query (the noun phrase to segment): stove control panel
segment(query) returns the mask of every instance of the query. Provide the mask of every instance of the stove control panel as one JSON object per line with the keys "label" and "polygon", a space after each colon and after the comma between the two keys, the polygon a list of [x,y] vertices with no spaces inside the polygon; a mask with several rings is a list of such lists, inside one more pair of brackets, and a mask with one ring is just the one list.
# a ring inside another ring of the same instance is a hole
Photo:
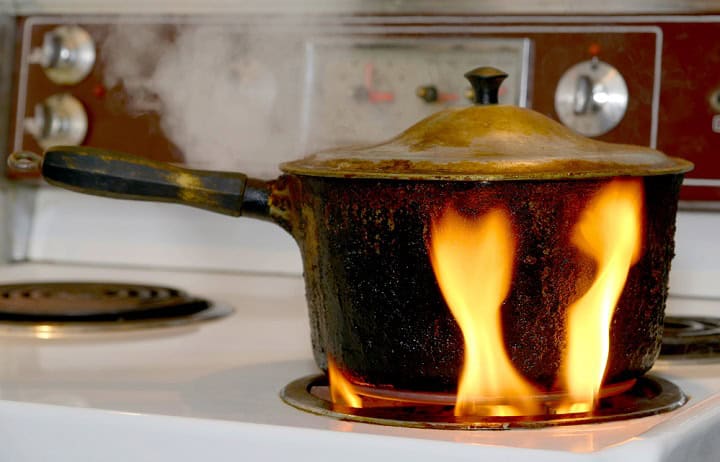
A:
{"label": "stove control panel", "polygon": [[402,17],[304,18],[296,23],[290,18],[177,18],[167,22],[126,17],[19,17],[16,69],[8,151],[39,151],[55,143],[88,145],[141,154],[156,160],[183,163],[202,168],[236,170],[267,178],[277,175],[279,164],[319,150],[348,144],[383,142],[438,110],[470,105],[473,95],[462,74],[473,68],[490,64],[510,74],[501,88],[500,103],[529,107],[582,134],[605,141],[649,146],[696,163],[696,169],[687,176],[681,198],[703,204],[720,201],[720,82],[715,64],[708,56],[720,56],[720,44],[706,39],[720,34],[720,18],[711,16],[603,17],[571,17],[493,18],[468,15],[447,17],[418,16]]}

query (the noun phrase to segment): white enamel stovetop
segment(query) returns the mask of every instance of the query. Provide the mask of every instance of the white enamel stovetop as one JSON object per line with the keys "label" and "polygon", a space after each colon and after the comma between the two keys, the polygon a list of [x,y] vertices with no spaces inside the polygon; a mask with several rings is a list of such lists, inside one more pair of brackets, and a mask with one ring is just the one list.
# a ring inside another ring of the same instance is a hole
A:
{"label": "white enamel stovetop", "polygon": [[[547,461],[589,460],[676,461],[716,461],[720,459],[720,363],[671,364],[660,361],[653,372],[678,383],[690,397],[688,405],[669,414],[622,422],[537,430],[475,431],[412,430],[342,422],[303,413],[280,402],[278,391],[293,379],[317,372],[311,356],[303,283],[300,277],[157,271],[79,266],[21,264],[0,267],[0,282],[39,280],[115,280],[170,285],[231,305],[237,310],[231,317],[190,328],[176,328],[133,334],[78,335],[68,339],[21,338],[5,331],[0,340],[0,461],[147,461],[330,460],[499,461],[518,460]],[[670,313],[720,314],[720,302],[671,299]]]}

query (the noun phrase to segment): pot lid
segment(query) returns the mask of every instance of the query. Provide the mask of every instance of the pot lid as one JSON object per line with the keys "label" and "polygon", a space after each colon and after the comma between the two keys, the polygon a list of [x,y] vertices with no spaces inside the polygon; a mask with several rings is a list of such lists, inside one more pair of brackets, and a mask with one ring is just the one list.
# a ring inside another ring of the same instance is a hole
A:
{"label": "pot lid", "polygon": [[497,104],[497,91],[507,74],[491,67],[480,67],[465,74],[475,90],[476,106],[446,109],[428,117],[387,142],[366,146],[341,147],[316,153],[302,159],[282,164],[281,169],[287,173],[313,176],[388,179],[454,180],[482,180],[489,181],[522,179],[536,180],[605,177],[610,176],[640,176],[682,173],[692,170],[693,164],[688,161],[667,156],[659,151],[645,147],[602,142],[578,135],[559,123],[535,111],[514,106]]}

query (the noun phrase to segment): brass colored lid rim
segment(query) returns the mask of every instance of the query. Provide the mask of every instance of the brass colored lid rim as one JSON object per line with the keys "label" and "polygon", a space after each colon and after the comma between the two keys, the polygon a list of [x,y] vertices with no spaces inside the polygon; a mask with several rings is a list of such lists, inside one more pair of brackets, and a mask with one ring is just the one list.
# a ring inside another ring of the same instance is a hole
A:
{"label": "brass colored lid rim", "polygon": [[294,162],[281,163],[280,168],[284,173],[304,176],[333,178],[364,179],[419,180],[430,181],[496,181],[529,180],[541,181],[546,180],[562,180],[606,178],[621,176],[656,176],[672,174],[683,174],[693,170],[694,166],[691,162],[678,158],[668,157],[669,162],[656,166],[645,166],[601,163],[588,163],[587,168],[566,170],[556,169],[549,163],[545,171],[538,165],[534,171],[522,171],[514,170],[506,172],[497,169],[491,173],[478,172],[473,174],[466,170],[461,172],[445,171],[440,167],[435,171],[420,171],[416,169],[412,171],[392,170],[385,171],[379,170],[316,168],[298,165]]}
{"label": "brass colored lid rim", "polygon": [[346,177],[376,179],[403,179],[459,181],[548,180],[677,174],[692,170],[692,164],[685,160],[669,157],[663,153],[648,147],[609,143],[580,136],[554,120],[531,110],[513,106],[487,105],[447,109],[434,114],[419,122],[391,140],[375,145],[341,147],[318,152],[299,160],[282,164],[281,169],[287,173],[319,177]]}

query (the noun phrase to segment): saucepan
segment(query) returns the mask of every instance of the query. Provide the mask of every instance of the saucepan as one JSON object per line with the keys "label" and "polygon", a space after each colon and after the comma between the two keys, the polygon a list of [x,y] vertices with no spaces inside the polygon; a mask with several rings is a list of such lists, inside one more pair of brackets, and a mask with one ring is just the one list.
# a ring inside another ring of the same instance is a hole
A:
{"label": "saucepan", "polygon": [[[518,236],[511,287],[502,305],[503,342],[515,368],[535,384],[550,387],[556,380],[566,339],[566,310],[580,296],[577,282],[595,270],[571,243],[573,228],[593,195],[615,178],[639,180],[643,190],[642,252],[627,276],[612,319],[606,384],[641,376],[651,368],[659,352],[670,265],[673,256],[676,209],[683,175],[693,164],[644,147],[604,143],[579,136],[548,117],[528,109],[497,104],[497,91],[505,74],[493,68],[479,68],[467,74],[476,94],[476,105],[443,110],[414,125],[388,142],[370,146],[333,149],[280,165],[283,175],[271,181],[252,179],[241,173],[192,170],[115,152],[76,146],[49,148],[41,162],[42,174],[49,183],[84,193],[127,199],[175,202],[233,216],[243,215],[275,222],[294,236],[302,254],[314,356],[319,367],[327,370],[329,357],[348,376],[359,383],[396,389],[450,391],[456,387],[463,360],[463,336],[440,288],[428,253],[432,221],[451,208],[470,221],[499,205],[508,211]],[[26,168],[29,159],[13,155],[9,163]]]}

